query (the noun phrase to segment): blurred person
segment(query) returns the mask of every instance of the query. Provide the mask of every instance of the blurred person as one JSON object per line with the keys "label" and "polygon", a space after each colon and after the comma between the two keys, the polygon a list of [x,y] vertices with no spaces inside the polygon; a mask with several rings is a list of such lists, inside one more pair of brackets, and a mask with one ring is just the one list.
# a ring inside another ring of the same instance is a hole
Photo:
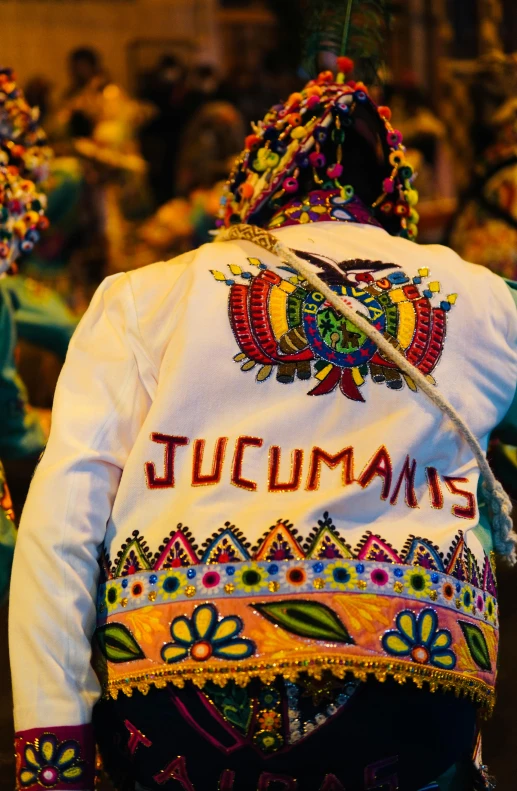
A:
{"label": "blurred person", "polygon": [[151,102],[158,108],[161,113],[166,113],[175,94],[183,91],[187,74],[185,66],[179,59],[172,55],[164,55],[158,61],[155,68],[142,74],[140,78],[140,84],[139,95],[141,99]]}
{"label": "blurred person", "polygon": [[222,85],[222,95],[235,106],[242,115],[247,125],[262,114],[267,103],[263,102],[260,80],[260,69],[258,63],[256,69],[250,68],[246,62],[236,64]]}
{"label": "blurred person", "polygon": [[208,62],[200,62],[190,69],[188,73],[187,85],[185,99],[185,114],[187,119],[206,103],[222,98],[220,93],[221,85],[221,79],[216,66]]}
{"label": "blurred person", "polygon": [[[62,216],[53,223],[53,230],[47,244],[31,262],[31,272],[43,266],[50,274],[60,266],[69,279],[70,297],[75,299],[78,290],[86,293],[91,298],[91,286],[96,287],[102,278],[111,272],[120,270],[120,262],[125,256],[124,247],[128,226],[150,213],[152,204],[147,177],[147,167],[140,151],[138,136],[140,128],[154,116],[156,111],[152,103],[134,99],[115,83],[109,82],[100,90],[96,90],[93,98],[89,93],[79,95],[60,112],[56,134],[60,140],[58,147],[60,157],[55,161],[50,198],[51,210],[64,210]],[[76,187],[73,202],[60,200]]]}
{"label": "blurred person", "polygon": [[74,50],[69,54],[68,61],[68,68],[70,83],[64,94],[66,99],[72,99],[87,89],[91,87],[93,83],[98,84],[104,80],[104,75],[100,57],[98,53],[95,49],[88,47],[82,47]]}
{"label": "blurred person", "polygon": [[186,790],[330,791],[390,786],[403,791],[488,789],[492,786],[480,757],[478,717],[493,706],[497,653],[497,609],[493,552],[515,559],[508,500],[490,471],[484,454],[489,434],[497,425],[516,431],[517,317],[515,292],[491,272],[463,261],[446,247],[414,247],[417,230],[416,194],[401,135],[391,124],[389,109],[374,105],[363,82],[350,79],[353,61],[341,55],[337,75],[326,71],[270,110],[249,136],[224,189],[217,241],[177,259],[111,278],[100,287],[71,344],[56,396],[51,437],[34,480],[21,524],[11,598],[11,652],[17,732],[18,782],[30,790],[46,786],[77,791],[93,789],[94,733],[110,777],[118,789],[157,789],[172,781]]}
{"label": "blurred person", "polygon": [[492,118],[492,139],[481,155],[470,186],[463,196],[451,229],[450,238],[451,246],[467,259],[482,265],[511,280],[517,280],[517,100],[512,98],[505,101]]}
{"label": "blurred person", "polygon": [[238,153],[245,129],[244,121],[238,110],[231,103],[219,101],[210,101],[201,106],[187,124],[179,143],[176,188],[178,194],[187,197],[194,188],[208,188],[226,175],[228,162],[230,158]]}
{"label": "blurred person", "polygon": [[40,121],[43,125],[46,122],[51,106],[52,83],[46,78],[42,76],[33,76],[27,83],[25,87],[25,96],[30,106],[38,108]]}
{"label": "blurred person", "polygon": [[50,119],[47,128],[54,142],[68,142],[71,124],[78,114],[86,119],[94,126],[102,117],[105,107],[105,89],[110,87],[111,82],[102,66],[100,57],[95,50],[88,48],[81,48],[71,52],[68,59],[68,63],[70,78],[70,84],[63,94]]}
{"label": "blurred person", "polygon": [[[44,420],[29,404],[27,389],[18,372],[17,347],[17,327],[12,297],[6,286],[7,274],[13,271],[20,256],[33,248],[46,224],[44,213],[45,197],[28,177],[38,180],[46,176],[51,153],[39,124],[38,109],[31,109],[17,84],[12,69],[2,68],[0,72],[0,457],[19,473],[14,479],[17,490],[25,487],[24,496],[38,457],[44,446],[46,438]],[[13,502],[5,479],[4,467],[0,461],[0,603],[7,595],[15,538]]]}
{"label": "blurred person", "polygon": [[142,155],[148,164],[149,180],[156,204],[160,205],[171,199],[175,192],[175,178],[177,162],[177,151],[185,120],[184,104],[185,100],[187,71],[180,60],[169,54],[160,59],[155,69],[142,78],[141,98],[153,103],[158,110],[156,116],[141,128],[140,139]]}

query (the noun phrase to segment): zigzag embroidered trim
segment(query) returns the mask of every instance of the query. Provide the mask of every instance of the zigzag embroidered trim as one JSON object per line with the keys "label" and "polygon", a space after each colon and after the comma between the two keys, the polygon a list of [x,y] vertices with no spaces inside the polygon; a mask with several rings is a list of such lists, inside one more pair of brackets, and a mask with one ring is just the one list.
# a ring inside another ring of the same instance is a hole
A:
{"label": "zigzag embroidered trim", "polygon": [[187,670],[183,668],[162,667],[147,671],[125,674],[124,678],[111,679],[106,683],[103,697],[116,699],[120,691],[130,698],[135,690],[146,695],[152,686],[163,689],[169,682],[182,689],[187,681],[201,688],[209,681],[223,688],[231,679],[241,686],[246,686],[255,677],[266,683],[272,683],[278,675],[294,683],[302,673],[319,680],[326,669],[341,680],[350,671],[358,681],[365,681],[371,675],[380,683],[391,677],[401,684],[411,681],[420,689],[426,683],[432,692],[438,691],[453,692],[458,696],[468,697],[482,706],[481,713],[489,717],[495,704],[495,690],[482,681],[471,677],[462,677],[453,672],[415,665],[382,657],[370,661],[360,657],[324,657],[317,659],[292,659],[271,663],[249,664],[242,668],[233,666],[215,669],[209,668]]}
{"label": "zigzag embroidered trim", "polygon": [[[237,563],[247,561],[271,561],[353,559],[422,567],[430,571],[446,574],[497,597],[494,554],[485,554],[482,569],[471,550],[466,546],[462,531],[458,532],[445,555],[428,539],[410,535],[402,549],[398,552],[386,539],[367,531],[354,548],[345,541],[328,512],[325,512],[306,540],[300,538],[297,531],[287,519],[280,519],[268,529],[254,547],[236,526],[227,522],[198,548],[188,527],[180,524],[166,536],[156,552],[152,552],[143,536],[137,530],[128,538],[112,562],[106,552],[101,558],[102,582],[143,572],[185,568],[198,565]],[[196,574],[186,573],[190,581]]]}

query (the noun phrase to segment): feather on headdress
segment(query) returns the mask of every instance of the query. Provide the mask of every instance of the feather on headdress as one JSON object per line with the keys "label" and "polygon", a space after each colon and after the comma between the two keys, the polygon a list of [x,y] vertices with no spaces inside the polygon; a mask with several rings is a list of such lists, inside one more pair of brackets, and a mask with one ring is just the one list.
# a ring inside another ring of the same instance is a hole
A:
{"label": "feather on headdress", "polygon": [[355,74],[368,83],[373,84],[379,80],[379,75],[384,65],[384,46],[390,20],[389,4],[387,0],[303,0],[305,27],[304,68],[310,76],[315,77],[321,68],[320,58],[323,53],[330,53],[336,56],[347,56],[355,61]]}
{"label": "feather on headdress", "polygon": [[[311,29],[306,52],[316,66],[320,53],[331,52],[337,56],[334,71],[323,70],[300,91],[292,94],[285,102],[273,106],[263,120],[253,126],[253,133],[246,138],[245,149],[236,162],[223,194],[218,222],[219,226],[245,222],[265,227],[273,228],[292,223],[314,221],[313,215],[322,220],[347,219],[353,210],[355,221],[382,224],[390,233],[413,239],[417,236],[418,213],[415,208],[418,196],[412,185],[413,171],[406,159],[401,133],[391,126],[389,108],[376,106],[364,82],[350,79],[352,72],[357,73],[357,64],[346,53],[352,53],[377,74],[381,60],[383,31],[386,20],[387,0],[348,0],[343,4],[333,0],[313,0],[309,14]],[[315,209],[305,209],[307,199],[318,204]],[[357,198],[365,212],[356,206]]]}

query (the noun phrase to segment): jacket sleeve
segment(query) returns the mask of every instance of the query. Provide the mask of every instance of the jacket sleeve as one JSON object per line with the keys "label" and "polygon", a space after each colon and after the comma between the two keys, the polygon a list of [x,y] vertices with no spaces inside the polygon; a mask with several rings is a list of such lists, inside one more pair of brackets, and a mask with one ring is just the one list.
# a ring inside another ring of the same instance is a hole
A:
{"label": "jacket sleeve", "polygon": [[91,642],[96,620],[95,602],[98,579],[98,557],[125,462],[150,406],[150,398],[139,372],[139,355],[144,359],[129,277],[119,273],[102,284],[74,335],[56,391],[50,439],[32,483],[19,530],[10,595],[10,649],[13,683],[18,785],[29,790],[44,788],[75,790],[93,788],[93,740],[91,730],[92,709],[100,694],[99,684],[91,666]]}

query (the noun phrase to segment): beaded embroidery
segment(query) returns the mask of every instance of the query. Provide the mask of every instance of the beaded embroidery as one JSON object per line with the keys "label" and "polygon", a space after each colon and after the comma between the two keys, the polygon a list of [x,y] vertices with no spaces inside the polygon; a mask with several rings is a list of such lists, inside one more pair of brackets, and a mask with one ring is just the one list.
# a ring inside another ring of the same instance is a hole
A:
{"label": "beaded embroidery", "polygon": [[[396,550],[385,539],[367,530],[355,548],[348,545],[326,511],[305,541],[301,541],[296,530],[288,520],[279,520],[267,530],[260,541],[253,547],[240,530],[228,522],[206,540],[201,548],[197,546],[189,529],[180,524],[166,536],[157,551],[152,552],[137,530],[124,544],[112,563],[107,553],[103,554],[101,561],[103,582],[134,575],[139,572],[162,572],[173,568],[181,581],[197,579],[198,585],[210,571],[215,573],[212,564],[230,564],[252,561],[261,563],[300,560],[329,561],[346,560],[371,561],[408,566],[419,566],[429,572],[444,574],[482,589],[493,598],[497,597],[494,559],[486,555],[481,569],[471,550],[467,546],[460,530],[445,555],[426,538],[409,536],[402,550]],[[203,596],[216,585],[212,576],[203,587]],[[116,583],[127,596],[129,582],[122,579]],[[160,577],[155,573],[148,578],[155,585]],[[206,571],[193,567],[206,565]]]}
{"label": "beaded embroidery", "polygon": [[17,733],[15,742],[17,763],[17,788],[32,791],[40,789],[64,789],[69,788],[88,789],[93,787],[93,759],[93,740],[90,726],[75,726],[71,727],[56,727],[50,732],[44,729],[34,729]]}
{"label": "beaded embroidery", "polygon": [[[313,290],[298,273],[286,266],[282,267],[290,275],[284,278],[257,259],[247,258],[252,270],[247,270],[236,264],[229,265],[230,276],[213,269],[212,276],[229,287],[229,314],[231,327],[240,351],[234,358],[244,372],[256,370],[256,382],[265,382],[275,369],[277,382],[290,385],[296,380],[317,379],[317,384],[308,393],[313,396],[325,395],[339,388],[344,397],[364,403],[365,380],[369,376],[376,384],[383,383],[391,390],[400,390],[405,383],[412,390],[417,390],[414,382],[380,354],[375,345],[347,319],[338,315],[319,292]],[[421,268],[417,276],[409,278],[394,264],[358,260],[335,262],[343,277],[336,277],[336,268],[320,257],[301,253],[323,270],[319,276],[346,302],[354,306],[381,332],[426,376],[430,378],[441,357],[446,336],[447,316],[458,296],[453,294],[433,305],[433,300],[441,289],[438,282],[423,283],[430,275],[428,268]],[[397,269],[377,280],[372,273],[384,269]]]}
{"label": "beaded embroidery", "polygon": [[208,683],[223,686],[231,679],[243,686],[255,677],[269,684],[279,675],[294,683],[302,672],[317,678],[326,670],[340,680],[350,671],[361,681],[370,673],[380,680],[390,676],[468,694],[491,707],[497,654],[497,605],[493,563],[486,555],[482,570],[460,532],[445,555],[427,540],[410,536],[401,552],[368,531],[353,550],[338,532],[327,513],[304,542],[287,520],[279,520],[254,547],[229,522],[200,548],[194,546],[189,532],[179,524],[154,555],[136,531],[120,552],[113,566],[106,557],[103,564],[106,580],[99,588],[97,645],[98,667],[106,694],[116,696],[120,689],[129,695],[134,687],[144,692],[152,685],[163,686],[169,681],[180,687],[190,680],[203,689]]}

